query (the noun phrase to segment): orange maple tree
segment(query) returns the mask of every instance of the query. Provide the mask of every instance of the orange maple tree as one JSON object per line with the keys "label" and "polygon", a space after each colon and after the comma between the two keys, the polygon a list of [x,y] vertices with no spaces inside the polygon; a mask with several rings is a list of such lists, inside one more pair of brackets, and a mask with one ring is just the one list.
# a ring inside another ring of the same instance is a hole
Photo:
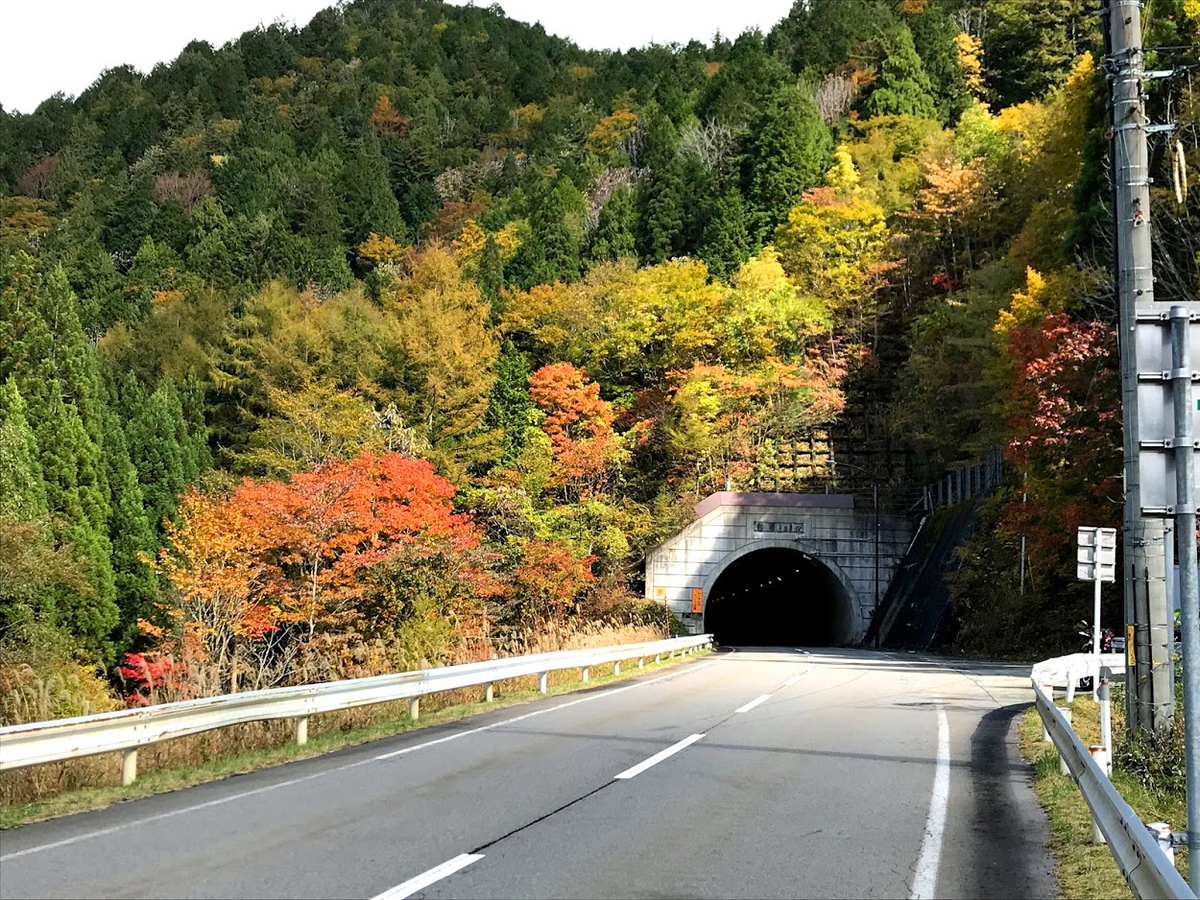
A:
{"label": "orange maple tree", "polygon": [[601,488],[620,450],[620,443],[614,432],[613,425],[615,413],[611,404],[600,397],[598,385],[589,381],[586,371],[564,362],[543,366],[530,377],[530,394],[534,402],[546,415],[542,427],[549,437],[556,464],[554,483],[580,496],[591,493]]}
{"label": "orange maple tree", "polygon": [[192,491],[185,500],[177,523],[168,526],[168,539],[156,564],[174,588],[175,603],[163,605],[163,623],[141,622],[143,632],[160,640],[160,652],[178,650],[184,641],[200,641],[204,660],[222,671],[235,670],[236,645],[278,635],[301,642],[311,641],[319,627],[344,625],[354,616],[354,604],[371,585],[364,572],[401,552],[435,545],[462,554],[480,546],[471,518],[454,511],[451,501],[456,489],[427,462],[392,453],[365,452],[349,460],[330,460],[311,471],[294,475],[285,482],[243,481],[230,496]]}
{"label": "orange maple tree", "polygon": [[511,591],[514,602],[520,607],[523,617],[532,621],[543,621],[564,615],[574,608],[579,594],[596,580],[591,568],[594,556],[579,558],[566,543],[558,539],[531,539],[524,544],[522,558],[512,574]]}

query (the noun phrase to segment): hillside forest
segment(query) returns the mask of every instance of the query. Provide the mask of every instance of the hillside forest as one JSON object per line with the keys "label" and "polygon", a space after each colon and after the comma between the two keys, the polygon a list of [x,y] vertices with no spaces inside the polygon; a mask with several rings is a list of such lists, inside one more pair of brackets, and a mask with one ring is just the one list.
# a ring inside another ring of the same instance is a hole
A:
{"label": "hillside forest", "polygon": [[[952,585],[958,650],[1003,653],[1068,650],[1091,588],[1075,584],[1069,536],[1078,524],[1116,525],[1122,496],[1103,49],[1095,0],[801,0],[769,31],[618,52],[590,52],[490,8],[416,0],[355,0],[320,12],[305,26],[261,26],[218,48],[198,40],[154,70],[107,69],[79,97],[50,96],[32,112],[0,112],[0,695],[0,724],[142,703],[488,658],[532,647],[541,633],[605,623],[671,628],[666,611],[640,600],[643,553],[687,522],[696,499],[721,488],[860,491],[879,484],[888,503],[907,508],[922,484],[994,447],[1004,448],[1006,486],[987,501]],[[1195,298],[1200,287],[1200,70],[1148,84],[1152,118],[1181,126],[1152,140],[1159,299]],[[1149,69],[1196,63],[1200,33],[1199,0],[1147,0]],[[1191,189],[1176,193],[1170,175],[1184,155]]]}

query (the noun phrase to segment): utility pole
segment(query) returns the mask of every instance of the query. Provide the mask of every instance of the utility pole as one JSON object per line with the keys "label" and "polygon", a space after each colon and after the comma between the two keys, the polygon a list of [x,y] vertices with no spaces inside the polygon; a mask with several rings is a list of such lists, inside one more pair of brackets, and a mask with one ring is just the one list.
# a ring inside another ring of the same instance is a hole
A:
{"label": "utility pole", "polygon": [[1102,0],[1101,16],[1105,34],[1106,68],[1110,89],[1110,153],[1113,187],[1116,284],[1118,301],[1125,488],[1123,526],[1124,604],[1129,656],[1136,662],[1127,671],[1127,721],[1143,733],[1162,733],[1171,727],[1174,714],[1172,646],[1173,642],[1173,611],[1168,607],[1165,562],[1165,529],[1161,520],[1142,515],[1139,463],[1137,324],[1136,305],[1154,300],[1150,223],[1149,164],[1143,84],[1144,72],[1140,0]]}

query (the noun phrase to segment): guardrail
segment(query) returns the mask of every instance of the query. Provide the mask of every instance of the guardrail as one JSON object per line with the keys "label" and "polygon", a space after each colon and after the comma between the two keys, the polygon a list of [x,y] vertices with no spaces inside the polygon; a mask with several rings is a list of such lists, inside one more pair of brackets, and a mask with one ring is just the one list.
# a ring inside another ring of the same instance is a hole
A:
{"label": "guardrail", "polygon": [[640,669],[645,659],[686,654],[712,644],[714,638],[708,634],[593,649],[536,654],[380,676],[264,690],[162,704],[127,710],[0,728],[0,771],[110,752],[123,752],[122,783],[128,785],[136,779],[137,748],[157,742],[246,722],[294,719],[297,744],[306,744],[308,718],[312,715],[409,698],[411,718],[418,719],[420,696],[472,686],[486,686],[486,700],[492,700],[494,682],[538,674],[540,691],[546,694],[548,672],[580,668],[585,682],[591,667],[611,663],[618,674],[621,661],[638,659]]}
{"label": "guardrail", "polygon": [[[1077,653],[1078,660],[1068,656],[1036,665],[1031,676],[1036,705],[1044,727],[1059,753],[1061,764],[1076,782],[1092,814],[1094,837],[1102,836],[1136,898],[1180,898],[1184,900],[1196,900],[1196,896],[1176,869],[1169,853],[1170,837],[1158,828],[1152,833],[1120,795],[1107,776],[1100,763],[1072,729],[1067,712],[1054,705],[1053,686],[1056,674],[1065,673],[1069,686],[1082,670],[1082,674],[1090,674],[1090,657]],[[1121,659],[1112,669],[1123,670],[1124,664]],[[1104,751],[1111,755],[1112,748],[1107,746]]]}

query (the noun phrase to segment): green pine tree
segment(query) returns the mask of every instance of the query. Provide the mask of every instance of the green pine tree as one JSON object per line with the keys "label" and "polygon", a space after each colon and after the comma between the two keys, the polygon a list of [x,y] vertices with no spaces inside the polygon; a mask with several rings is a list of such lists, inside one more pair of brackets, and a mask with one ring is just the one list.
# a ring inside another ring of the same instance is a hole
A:
{"label": "green pine tree", "polygon": [[638,189],[639,222],[638,237],[638,254],[645,263],[657,263],[675,256],[681,251],[680,243],[685,221],[682,173],[678,150],[678,136],[672,121],[662,112],[655,110],[650,113],[641,163],[648,170]]}
{"label": "green pine tree", "polygon": [[101,449],[90,438],[74,405],[65,402],[58,381],[51,378],[46,402],[35,429],[49,508],[56,544],[73,546],[75,554],[85,563],[89,591],[65,590],[55,600],[57,624],[65,629],[84,647],[109,658],[112,651],[107,639],[119,620],[112,560],[112,547],[108,536],[109,498],[102,474]]}
{"label": "green pine tree", "polygon": [[405,231],[398,204],[388,179],[387,164],[382,154],[379,142],[373,131],[368,130],[345,159],[340,173],[341,207],[345,240],[352,253],[372,232],[393,238],[402,243],[405,238]]}
{"label": "green pine tree", "polygon": [[483,426],[486,430],[499,429],[503,431],[503,451],[496,465],[501,468],[510,467],[524,447],[525,428],[530,424],[535,405],[529,393],[530,368],[526,356],[510,342],[505,342],[497,359],[495,369],[495,378],[489,398],[489,404],[483,420]]}
{"label": "green pine tree", "polygon": [[112,639],[119,654],[130,648],[137,636],[137,620],[151,615],[156,597],[156,583],[154,574],[143,558],[153,555],[157,545],[144,508],[144,499],[137,472],[130,458],[123,430],[116,412],[111,410],[106,416],[103,450],[108,473],[110,515],[109,529],[117,604],[120,610],[120,620]]}
{"label": "green pine tree", "polygon": [[76,301],[61,267],[43,277],[30,257],[20,253],[6,259],[0,269],[0,335],[9,351],[0,360],[0,376],[12,381],[25,403],[24,416],[34,435],[55,545],[73,547],[87,578],[78,589],[61,587],[62,595],[54,600],[58,623],[75,636],[81,646],[108,657],[111,649],[106,640],[118,617],[109,538],[109,488],[101,450],[103,430],[101,385],[95,352],[79,324]]}
{"label": "green pine tree", "polygon": [[25,415],[25,403],[11,375],[0,387],[0,516],[21,521],[31,521],[43,518],[48,512],[47,501],[36,437]]}
{"label": "green pine tree", "polygon": [[505,279],[504,259],[494,235],[489,234],[471,274],[479,288],[482,298],[490,304],[494,313],[498,311],[502,299]]}
{"label": "green pine tree", "polygon": [[636,259],[635,232],[637,225],[637,216],[633,193],[626,185],[619,185],[611,193],[599,212],[597,223],[591,237],[588,255],[593,262],[617,259]]}
{"label": "green pine tree", "polygon": [[798,85],[788,84],[776,91],[751,129],[753,137],[748,159],[747,192],[753,226],[753,236],[761,243],[801,200],[804,191],[821,183],[832,156],[833,140],[811,96]]}
{"label": "green pine tree", "polygon": [[537,244],[534,274],[537,281],[545,283],[570,280],[578,276],[580,269],[580,235],[577,223],[584,204],[583,197],[567,177],[561,175],[552,185],[537,196],[530,217],[530,223]]}
{"label": "green pine tree", "polygon": [[955,38],[959,30],[942,4],[931,3],[909,21],[915,48],[931,83],[933,100],[938,120],[953,125],[972,100],[965,82]]}
{"label": "green pine tree", "polygon": [[713,205],[701,238],[698,254],[705,262],[710,272],[716,277],[726,281],[750,256],[750,241],[747,228],[745,205],[739,191],[732,189],[722,194]]}
{"label": "green pine tree", "polygon": [[932,119],[936,114],[932,85],[914,45],[912,32],[907,25],[901,24],[885,34],[882,41],[883,59],[873,89],[866,99],[863,108],[866,115],[908,115]]}
{"label": "green pine tree", "polygon": [[182,407],[173,383],[164,379],[153,393],[146,397],[135,381],[129,378],[122,387],[122,406],[131,413],[125,432],[129,455],[137,473],[149,522],[160,534],[165,521],[172,519],[191,475],[195,477],[195,466],[186,447],[186,428],[183,423]]}
{"label": "green pine tree", "polygon": [[148,168],[139,171],[123,189],[105,218],[102,235],[105,246],[119,260],[125,263],[119,267],[123,270],[132,260],[144,238],[150,234],[157,211],[154,195],[153,178]]}

